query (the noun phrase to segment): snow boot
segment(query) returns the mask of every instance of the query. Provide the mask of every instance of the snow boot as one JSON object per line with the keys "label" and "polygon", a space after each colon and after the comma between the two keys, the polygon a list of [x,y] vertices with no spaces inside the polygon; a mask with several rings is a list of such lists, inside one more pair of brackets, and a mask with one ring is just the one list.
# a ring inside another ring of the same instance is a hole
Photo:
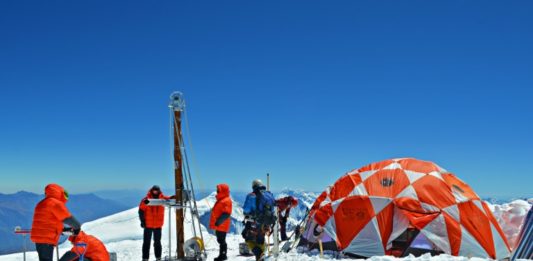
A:
{"label": "snow boot", "polygon": [[227,260],[227,245],[221,245],[219,251],[219,256],[215,258],[214,257],[214,261],[222,261]]}

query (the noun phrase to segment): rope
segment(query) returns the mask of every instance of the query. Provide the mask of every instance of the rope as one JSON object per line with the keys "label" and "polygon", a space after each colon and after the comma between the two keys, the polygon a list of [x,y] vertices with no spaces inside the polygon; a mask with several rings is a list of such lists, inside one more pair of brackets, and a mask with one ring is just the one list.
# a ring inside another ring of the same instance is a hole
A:
{"label": "rope", "polygon": [[[191,190],[191,195],[193,202],[190,209],[191,213],[191,220],[195,237],[196,235],[195,217],[198,224],[198,228],[202,241],[204,241],[204,251],[206,250],[206,246],[214,239],[209,238],[208,242],[205,242],[201,229],[201,225],[198,214],[196,202],[196,197],[194,194],[194,190],[192,186],[192,180],[190,168],[190,164],[185,147],[185,142],[183,138],[184,137],[180,137],[180,150],[183,156],[184,163],[183,161],[184,166],[180,166],[183,170],[185,186]],[[193,162],[194,168],[198,172],[197,164],[194,164],[195,160],[191,137],[190,136],[190,132],[186,110],[182,110],[183,120],[185,127],[185,131],[187,139],[187,143],[191,151]],[[174,116],[173,110],[170,110],[170,122],[173,122],[170,127],[170,140],[173,141],[174,137],[174,132],[178,129],[176,120]],[[203,189],[200,176],[199,174],[195,173],[195,176],[201,190]],[[171,147],[171,157],[174,164],[174,168],[176,168],[175,164],[174,155],[174,149],[175,148]],[[211,206],[207,198],[204,198],[205,202],[209,209],[211,209]],[[194,203],[194,212],[193,209],[193,205]]]}
{"label": "rope", "polygon": [[[195,155],[195,153],[192,142],[189,125],[188,116],[187,112],[184,109],[184,124],[186,132],[187,139],[191,153],[191,157],[192,167],[195,171],[194,175],[199,185],[200,190],[204,190],[205,188],[200,177],[200,170],[199,170]],[[207,198],[204,198],[205,201],[208,207],[211,209],[211,207]]]}

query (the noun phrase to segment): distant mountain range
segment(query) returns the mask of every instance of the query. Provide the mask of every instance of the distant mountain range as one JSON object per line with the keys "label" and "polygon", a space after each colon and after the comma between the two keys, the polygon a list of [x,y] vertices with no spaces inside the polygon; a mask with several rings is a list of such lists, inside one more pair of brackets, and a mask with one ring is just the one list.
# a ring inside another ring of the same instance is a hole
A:
{"label": "distant mountain range", "polygon": [[[15,235],[13,232],[15,227],[19,226],[23,228],[31,228],[34,208],[37,203],[45,197],[43,195],[22,191],[12,194],[0,194],[0,243],[0,254],[4,254],[21,251],[23,247],[23,241],[22,236]],[[132,207],[109,199],[104,199],[93,194],[79,194],[70,196],[67,206],[73,215],[81,222],[87,222],[125,210]],[[33,249],[33,244],[27,239],[28,249]]]}

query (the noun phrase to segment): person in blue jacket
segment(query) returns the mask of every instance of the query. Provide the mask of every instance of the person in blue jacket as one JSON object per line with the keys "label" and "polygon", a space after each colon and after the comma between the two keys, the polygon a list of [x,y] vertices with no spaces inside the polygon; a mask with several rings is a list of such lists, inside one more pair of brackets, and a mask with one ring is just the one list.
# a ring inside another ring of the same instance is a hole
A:
{"label": "person in blue jacket", "polygon": [[258,179],[253,181],[252,186],[252,192],[247,195],[243,208],[243,212],[245,216],[245,228],[242,233],[247,245],[254,255],[257,261],[263,258],[263,254],[265,250],[265,231],[263,231],[262,225],[258,223],[255,219],[256,215],[256,201],[257,195],[266,189],[261,180]]}

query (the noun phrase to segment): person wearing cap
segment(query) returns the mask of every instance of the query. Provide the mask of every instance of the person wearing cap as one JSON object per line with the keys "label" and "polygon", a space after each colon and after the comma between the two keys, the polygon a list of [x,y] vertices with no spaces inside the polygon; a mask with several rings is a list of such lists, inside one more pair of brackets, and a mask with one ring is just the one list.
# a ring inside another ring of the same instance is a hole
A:
{"label": "person wearing cap", "polygon": [[141,200],[138,211],[141,227],[144,229],[142,251],[142,261],[149,260],[151,238],[154,237],[154,249],[156,260],[161,260],[162,251],[161,238],[164,221],[165,207],[163,206],[148,206],[149,199],[170,199],[174,197],[165,196],[161,191],[160,186],[154,185],[148,192],[146,196]]}
{"label": "person wearing cap", "polygon": [[79,232],[81,225],[78,221],[68,210],[66,206],[69,196],[68,192],[64,188],[57,184],[48,184],[45,188],[45,198],[36,205],[34,212],[30,240],[36,244],[36,248],[40,261],[53,261],[53,249],[57,245],[64,228],[64,224],[68,225],[72,230],[75,233]]}
{"label": "person wearing cap", "polygon": [[82,255],[84,260],[97,261],[110,261],[110,256],[104,244],[100,240],[93,236],[80,231],[78,234],[72,235],[68,239],[73,245],[72,249],[64,254],[59,261],[75,261],[79,260]]}
{"label": "person wearing cap", "polygon": [[261,180],[257,179],[252,182],[252,192],[247,195],[243,207],[243,213],[245,216],[245,227],[242,233],[248,247],[252,252],[257,260],[261,260],[263,257],[265,249],[265,232],[260,225],[254,220],[255,212],[256,214],[257,197],[260,193],[266,191],[266,188]]}

